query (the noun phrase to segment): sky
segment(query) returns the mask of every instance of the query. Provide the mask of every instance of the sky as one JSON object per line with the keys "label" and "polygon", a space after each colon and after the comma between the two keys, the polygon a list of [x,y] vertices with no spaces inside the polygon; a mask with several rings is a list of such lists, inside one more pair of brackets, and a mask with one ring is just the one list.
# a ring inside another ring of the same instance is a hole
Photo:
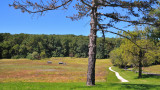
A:
{"label": "sky", "polygon": [[[1,13],[0,16],[0,33],[6,33],[17,34],[21,33],[30,34],[55,34],[62,35],[66,34],[83,35],[88,36],[90,32],[90,17],[84,18],[80,20],[76,21],[72,21],[71,19],[65,17],[67,16],[71,16],[73,15],[75,11],[71,6],[69,10],[62,10],[48,11],[44,16],[40,16],[26,13],[23,13],[19,10],[14,9],[13,7],[9,7],[9,4],[12,4],[13,0],[2,0],[0,4],[0,9]],[[117,36],[109,33],[108,33],[107,32],[106,37],[114,37]],[[100,37],[102,36],[99,32],[98,35]],[[120,26],[124,23],[120,24],[118,25]]]}

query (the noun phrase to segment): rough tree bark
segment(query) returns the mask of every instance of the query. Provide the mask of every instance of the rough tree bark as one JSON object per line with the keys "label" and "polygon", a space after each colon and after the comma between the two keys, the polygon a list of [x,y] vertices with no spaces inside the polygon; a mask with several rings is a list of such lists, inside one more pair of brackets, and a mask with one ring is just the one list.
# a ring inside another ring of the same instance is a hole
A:
{"label": "rough tree bark", "polygon": [[88,66],[87,79],[87,83],[85,83],[89,86],[95,85],[95,70],[96,56],[96,42],[97,34],[96,36],[97,30],[97,16],[96,12],[97,14],[96,0],[93,0],[92,7],[91,16],[91,20],[90,24],[91,28],[90,30],[89,45],[89,51]]}

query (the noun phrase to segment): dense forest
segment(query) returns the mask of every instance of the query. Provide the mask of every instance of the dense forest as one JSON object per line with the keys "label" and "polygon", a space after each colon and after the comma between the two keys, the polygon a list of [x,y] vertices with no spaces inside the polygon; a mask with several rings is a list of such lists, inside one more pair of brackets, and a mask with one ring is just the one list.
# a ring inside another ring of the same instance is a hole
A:
{"label": "dense forest", "polygon": [[[35,59],[39,59],[53,57],[78,57],[82,58],[83,57],[88,57],[88,49],[89,37],[80,35],[79,36],[73,35],[43,35],[23,34],[24,33],[19,34],[1,33],[0,34],[0,58],[11,58],[15,59],[22,58]],[[119,47],[121,42],[121,39],[119,38],[105,38],[105,43],[103,43],[103,38],[99,37],[97,40],[97,58],[109,58],[109,54],[115,47]]]}

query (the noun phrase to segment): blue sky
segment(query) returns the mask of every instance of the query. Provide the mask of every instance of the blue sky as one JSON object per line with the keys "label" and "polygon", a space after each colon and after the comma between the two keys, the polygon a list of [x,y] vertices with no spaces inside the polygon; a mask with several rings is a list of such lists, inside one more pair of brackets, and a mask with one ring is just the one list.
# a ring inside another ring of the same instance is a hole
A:
{"label": "blue sky", "polygon": [[[81,35],[85,35],[85,36],[89,35],[90,29],[90,17],[81,19],[83,20],[75,21],[70,20],[72,19],[66,18],[66,16],[71,16],[76,11],[71,8],[68,11],[64,10],[49,11],[44,15],[46,16],[39,16],[26,13],[22,13],[20,10],[16,10],[12,7],[9,7],[9,3],[10,4],[14,1],[12,0],[2,0],[0,4],[0,12],[1,10],[0,19],[0,33],[6,33],[17,34],[21,33],[32,34],[70,34]],[[109,37],[115,37],[116,35],[111,34],[107,33],[106,36]],[[101,36],[99,32],[97,36]],[[120,27],[123,24],[119,24]]]}

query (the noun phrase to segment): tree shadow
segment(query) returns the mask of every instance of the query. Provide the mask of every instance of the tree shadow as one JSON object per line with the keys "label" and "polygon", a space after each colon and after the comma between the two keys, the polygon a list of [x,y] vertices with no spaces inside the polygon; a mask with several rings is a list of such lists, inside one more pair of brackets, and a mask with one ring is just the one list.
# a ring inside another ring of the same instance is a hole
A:
{"label": "tree shadow", "polygon": [[141,76],[143,77],[141,78],[153,78],[160,79],[160,76],[157,74],[146,74]]}
{"label": "tree shadow", "polygon": [[156,85],[146,84],[121,84],[121,88],[129,89],[142,90],[156,89],[158,89],[156,90],[160,89],[160,85]]}
{"label": "tree shadow", "polygon": [[120,89],[125,90],[131,89],[134,90],[148,90],[152,89],[156,90],[160,90],[160,85],[145,84],[130,84],[124,83],[126,84],[122,83],[108,83],[104,84],[97,84],[94,86],[84,86],[86,85],[82,86],[78,86],[71,88],[74,89],[81,89],[85,90],[88,89],[86,90],[90,89],[89,90],[93,89],[91,90],[95,89],[95,90],[97,89],[102,90],[100,89],[111,90],[116,90],[114,89],[118,90],[116,89],[120,90],[118,89],[122,90]]}
{"label": "tree shadow", "polygon": [[159,74],[145,74],[141,76],[143,77],[141,78],[139,78],[137,77],[133,79],[140,79],[147,78],[151,78],[160,79],[160,78]]}

